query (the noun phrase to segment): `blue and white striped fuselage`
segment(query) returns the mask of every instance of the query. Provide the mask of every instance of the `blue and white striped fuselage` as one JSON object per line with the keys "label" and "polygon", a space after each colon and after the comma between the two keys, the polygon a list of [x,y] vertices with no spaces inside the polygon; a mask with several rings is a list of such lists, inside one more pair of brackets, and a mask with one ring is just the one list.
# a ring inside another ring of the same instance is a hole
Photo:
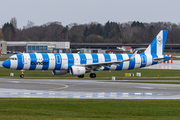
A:
{"label": "blue and white striped fuselage", "polygon": [[[24,54],[19,54],[11,56],[9,60],[6,61],[9,62],[9,67],[7,67],[5,68],[20,70],[65,70],[69,71],[71,66],[76,65],[83,65],[95,63],[100,63],[109,62],[120,61],[130,59],[130,56],[131,58],[132,54],[79,54],[65,53],[67,54],[60,53],[62,54],[56,53],[22,53]],[[108,65],[108,67],[102,67],[99,69],[93,69],[96,70],[128,70],[140,68],[156,64],[160,62],[166,61],[170,59],[165,59],[157,62],[153,61],[153,58],[161,58],[165,56],[160,56],[148,54],[143,54],[145,53],[142,54],[136,54],[133,60],[119,63],[120,64],[112,65]]]}
{"label": "blue and white striped fuselage", "polygon": [[98,70],[130,70],[144,67],[170,60],[170,57],[164,56],[163,55],[166,41],[168,32],[167,30],[161,30],[155,38],[142,54],[137,54],[138,49],[134,54],[88,54],[74,53],[76,54],[68,53],[64,54],[54,53],[26,53],[14,55],[12,56],[7,60],[2,63],[3,67],[10,69],[22,70],[22,75],[21,73],[20,77],[24,77],[23,72],[23,70],[52,70],[53,75],[63,75],[67,73],[68,71],[72,75],[77,75],[81,78],[85,76],[83,75],[88,72],[91,72],[90,77],[95,79],[96,75],[93,71]]}

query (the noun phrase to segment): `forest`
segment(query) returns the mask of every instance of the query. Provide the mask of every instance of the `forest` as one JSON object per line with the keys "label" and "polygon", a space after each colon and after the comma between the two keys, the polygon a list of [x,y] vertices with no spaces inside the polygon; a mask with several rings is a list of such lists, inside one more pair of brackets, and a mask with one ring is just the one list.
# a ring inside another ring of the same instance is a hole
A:
{"label": "forest", "polygon": [[107,21],[104,25],[103,25],[97,22],[93,22],[86,24],[79,24],[73,23],[66,26],[64,26],[59,22],[49,22],[40,26],[36,26],[26,29],[18,29],[17,26],[17,22],[15,18],[12,18],[10,22],[5,23],[0,30],[0,39],[3,39],[7,41],[69,41],[73,43],[124,43],[122,44],[131,43],[138,44],[149,43],[152,41],[160,30],[167,30],[169,31],[167,41],[168,44],[175,44],[180,43],[180,24],[177,24],[169,22],[158,22],[144,23],[137,21],[128,22],[124,23]]}

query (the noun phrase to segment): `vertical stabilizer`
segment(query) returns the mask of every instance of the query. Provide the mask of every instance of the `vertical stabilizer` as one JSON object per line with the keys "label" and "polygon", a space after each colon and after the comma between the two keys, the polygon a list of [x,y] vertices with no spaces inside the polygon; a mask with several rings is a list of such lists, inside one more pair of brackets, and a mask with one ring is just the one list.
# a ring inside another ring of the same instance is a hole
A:
{"label": "vertical stabilizer", "polygon": [[148,47],[145,51],[145,54],[150,54],[159,55],[163,55],[164,51],[164,49],[165,45],[168,32],[168,30],[161,30],[159,33]]}

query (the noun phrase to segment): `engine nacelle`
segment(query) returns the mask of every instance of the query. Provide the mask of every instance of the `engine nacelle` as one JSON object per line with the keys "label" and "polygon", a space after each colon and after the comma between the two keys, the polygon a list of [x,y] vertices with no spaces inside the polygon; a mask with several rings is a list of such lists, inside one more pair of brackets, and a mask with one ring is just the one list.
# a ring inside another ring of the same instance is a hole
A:
{"label": "engine nacelle", "polygon": [[85,67],[72,66],[70,69],[70,74],[73,75],[83,75],[87,72],[86,71]]}
{"label": "engine nacelle", "polygon": [[52,73],[54,75],[62,75],[67,74],[67,70],[53,70]]}

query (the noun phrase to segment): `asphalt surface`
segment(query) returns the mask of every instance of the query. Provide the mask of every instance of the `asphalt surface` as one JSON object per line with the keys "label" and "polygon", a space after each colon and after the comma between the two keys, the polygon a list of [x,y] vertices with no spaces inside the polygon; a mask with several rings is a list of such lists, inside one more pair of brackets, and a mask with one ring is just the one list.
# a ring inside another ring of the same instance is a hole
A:
{"label": "asphalt surface", "polygon": [[112,82],[91,80],[55,80],[51,79],[47,80],[37,79],[10,79],[0,78],[0,97],[7,97],[40,98],[78,98],[109,99],[109,98],[114,99],[180,99],[180,85],[170,84],[157,84],[135,83],[113,82]]}
{"label": "asphalt surface", "polygon": [[[106,82],[103,80],[99,81],[95,80],[63,80],[45,79],[47,80],[39,79],[16,79],[0,78],[0,97],[7,97],[34,98],[77,98],[110,99],[180,99],[180,85],[170,84],[166,84],[132,83],[124,83],[124,81],[132,81],[130,80],[121,80],[117,82],[107,81]],[[180,61],[174,59],[173,64],[169,63],[163,63],[148,67],[148,69],[180,69]],[[163,80],[158,80],[155,82],[172,82],[170,79],[169,81]],[[2,61],[1,60],[0,63],[0,67],[2,63]],[[176,82],[180,82],[178,81],[173,81]]]}

